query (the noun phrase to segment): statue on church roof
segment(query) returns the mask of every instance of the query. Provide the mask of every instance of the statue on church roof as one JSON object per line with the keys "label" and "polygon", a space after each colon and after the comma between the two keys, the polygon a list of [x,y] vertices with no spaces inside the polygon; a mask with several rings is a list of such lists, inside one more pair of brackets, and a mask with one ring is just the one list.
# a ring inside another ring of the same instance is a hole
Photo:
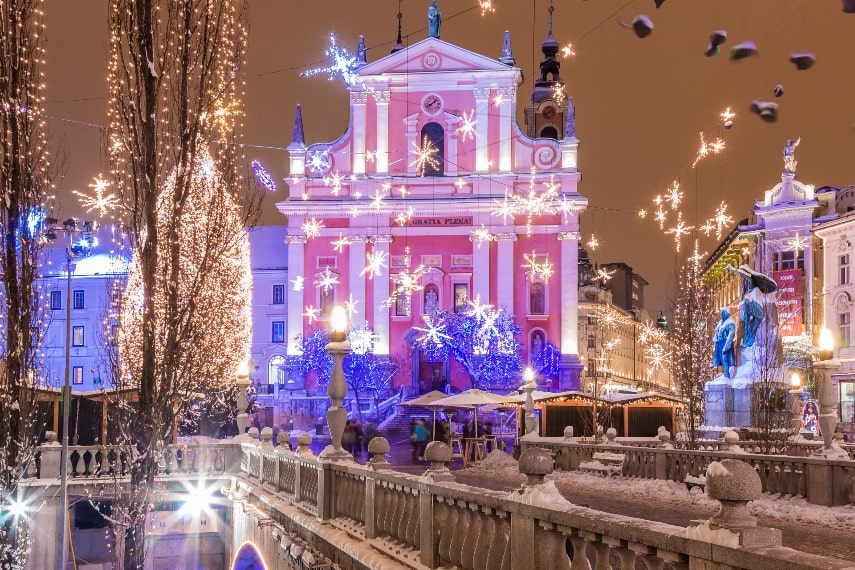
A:
{"label": "statue on church roof", "polygon": [[795,174],[797,163],[794,157],[795,148],[800,144],[800,136],[796,140],[789,139],[784,150],[784,154],[785,174]]}
{"label": "statue on church roof", "polygon": [[438,8],[436,0],[432,0],[431,6],[428,9],[428,33],[429,37],[439,38],[442,19],[441,11]]}

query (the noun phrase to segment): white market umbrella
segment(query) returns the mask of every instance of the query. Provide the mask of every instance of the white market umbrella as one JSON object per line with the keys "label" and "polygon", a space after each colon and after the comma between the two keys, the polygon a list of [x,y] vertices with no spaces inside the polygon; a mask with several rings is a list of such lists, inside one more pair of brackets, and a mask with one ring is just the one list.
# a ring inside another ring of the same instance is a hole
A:
{"label": "white market umbrella", "polygon": [[477,420],[477,412],[479,407],[492,404],[505,404],[514,402],[513,398],[478,389],[472,389],[432,402],[432,405],[447,407],[473,407],[475,411],[475,438],[478,433]]}
{"label": "white market umbrella", "polygon": [[436,426],[436,411],[446,406],[434,404],[439,400],[444,399],[449,396],[445,393],[440,391],[435,390],[411,400],[398,404],[399,406],[418,407],[423,407],[432,409],[433,413],[433,426]]}

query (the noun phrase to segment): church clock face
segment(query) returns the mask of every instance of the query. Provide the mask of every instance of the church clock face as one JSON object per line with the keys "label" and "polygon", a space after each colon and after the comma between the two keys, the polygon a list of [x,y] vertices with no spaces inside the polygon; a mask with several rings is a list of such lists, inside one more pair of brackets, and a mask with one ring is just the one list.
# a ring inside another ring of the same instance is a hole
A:
{"label": "church clock face", "polygon": [[438,95],[431,94],[424,99],[422,104],[424,111],[430,114],[435,114],[439,112],[442,107],[442,102]]}
{"label": "church clock face", "polygon": [[543,118],[550,121],[554,118],[556,114],[556,109],[552,106],[548,106],[543,109],[542,114]]}

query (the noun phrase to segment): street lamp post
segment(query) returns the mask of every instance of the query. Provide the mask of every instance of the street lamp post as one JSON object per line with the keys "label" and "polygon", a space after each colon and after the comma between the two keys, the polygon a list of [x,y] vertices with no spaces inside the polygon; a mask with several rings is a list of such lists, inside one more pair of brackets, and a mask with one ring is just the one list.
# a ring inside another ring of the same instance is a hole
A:
{"label": "street lamp post", "polygon": [[537,388],[534,382],[534,375],[533,370],[528,366],[524,371],[524,375],[523,376],[525,383],[521,388],[526,394],[526,400],[524,405],[525,409],[525,425],[526,435],[536,431],[536,421],[532,396],[533,391]]}
{"label": "street lamp post", "polygon": [[319,455],[321,459],[336,461],[341,460],[353,460],[352,455],[342,448],[341,441],[347,419],[347,413],[343,405],[343,401],[347,394],[347,386],[343,369],[343,359],[350,351],[350,343],[347,338],[347,323],[346,314],[343,307],[337,305],[332,311],[332,329],[330,341],[326,346],[327,353],[332,357],[334,362],[332,374],[327,389],[331,404],[327,411],[327,420],[330,432],[331,444],[325,447]]}
{"label": "street lamp post", "polygon": [[[53,218],[45,218],[44,238],[49,241],[55,240],[58,233],[64,233],[66,240],[66,314],[64,380],[62,394],[62,422],[63,434],[61,448],[60,476],[61,480],[61,502],[63,510],[62,541],[61,551],[62,569],[67,566],[69,553],[70,529],[68,494],[69,430],[71,380],[70,356],[71,340],[71,324],[73,259],[87,256],[98,241],[93,235],[97,228],[97,223],[88,221],[82,223],[76,218],[69,218],[58,225],[58,220]],[[76,235],[80,235],[80,239],[75,242]]]}
{"label": "street lamp post", "polygon": [[834,342],[831,333],[828,329],[822,329],[819,342],[820,346],[819,361],[814,364],[814,368],[820,371],[822,379],[818,395],[820,410],[818,421],[823,439],[823,448],[822,455],[827,458],[842,459],[848,459],[848,454],[837,446],[833,446],[833,434],[838,422],[837,413],[837,397],[833,388],[831,375],[836,370],[840,368],[841,364],[839,360],[834,358],[833,347]]}
{"label": "street lamp post", "polygon": [[801,388],[801,379],[799,373],[794,371],[791,376],[791,388],[790,393],[792,400],[792,417],[791,422],[792,432],[791,439],[794,443],[800,441],[802,438],[800,433],[802,425],[802,419],[801,396],[803,392]]}

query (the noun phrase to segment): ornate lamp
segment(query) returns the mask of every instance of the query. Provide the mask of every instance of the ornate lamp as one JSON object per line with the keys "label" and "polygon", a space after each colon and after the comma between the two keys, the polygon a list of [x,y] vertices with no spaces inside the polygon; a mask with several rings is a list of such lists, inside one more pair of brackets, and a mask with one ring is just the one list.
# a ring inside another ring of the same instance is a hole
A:
{"label": "ornate lamp", "polygon": [[801,396],[803,392],[801,388],[801,377],[797,371],[793,371],[791,375],[791,388],[790,393],[792,400],[792,418],[791,422],[792,430],[791,440],[795,442],[801,440],[802,415]]}
{"label": "ornate lamp", "polygon": [[820,408],[820,414],[818,420],[824,445],[822,455],[828,458],[848,458],[848,454],[840,448],[832,448],[833,434],[838,422],[837,413],[837,396],[833,388],[831,374],[841,367],[841,362],[833,356],[834,338],[828,329],[822,328],[819,340],[819,361],[814,363],[814,368],[821,372],[822,380],[819,390],[818,397]]}
{"label": "ornate lamp", "polygon": [[520,388],[526,393],[525,410],[525,419],[526,435],[536,431],[536,419],[534,413],[532,394],[536,387],[534,381],[534,372],[531,367],[526,367],[523,373],[524,385]]}
{"label": "ornate lamp", "polygon": [[350,351],[350,344],[347,338],[347,320],[344,308],[340,306],[334,306],[331,318],[332,323],[331,340],[326,346],[326,351],[333,359],[333,370],[327,389],[331,402],[326,414],[331,438],[331,444],[325,447],[318,457],[322,459],[331,460],[352,460],[352,455],[342,448],[341,441],[347,418],[347,414],[342,402],[347,394],[347,385],[345,379],[343,367],[343,359]]}

